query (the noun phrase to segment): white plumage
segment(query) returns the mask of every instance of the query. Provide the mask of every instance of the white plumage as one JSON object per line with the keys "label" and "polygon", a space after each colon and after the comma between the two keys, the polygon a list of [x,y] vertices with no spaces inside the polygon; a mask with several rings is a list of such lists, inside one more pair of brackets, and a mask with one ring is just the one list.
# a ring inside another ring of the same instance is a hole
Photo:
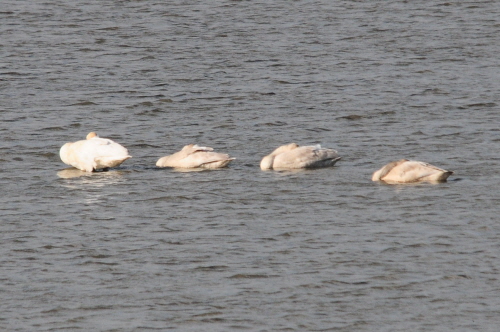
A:
{"label": "white plumage", "polygon": [[441,182],[446,180],[453,172],[446,170],[440,168],[424,162],[403,159],[389,163],[374,173],[373,172],[372,181],[380,181],[400,183],[416,182],[420,181]]}
{"label": "white plumage", "polygon": [[87,135],[87,139],[74,142],[70,142],[63,145],[60,150],[60,159],[66,164],[87,172],[90,172],[101,169],[105,169],[118,166],[131,157],[126,148],[117,143],[112,140],[98,137],[96,133],[92,132]]}
{"label": "white plumage", "polygon": [[281,169],[294,169],[317,168],[333,166],[337,161],[341,159],[335,150],[331,149],[323,148],[319,145],[313,146],[300,146],[295,143],[281,146],[276,149],[270,154],[264,157],[261,161],[260,166],[262,170]]}
{"label": "white plumage", "polygon": [[157,161],[156,166],[161,167],[188,168],[201,168],[214,169],[227,166],[235,158],[231,158],[228,154],[213,152],[213,148],[207,147],[201,147],[197,145],[191,144],[183,147],[181,151],[175,153],[161,158]]}

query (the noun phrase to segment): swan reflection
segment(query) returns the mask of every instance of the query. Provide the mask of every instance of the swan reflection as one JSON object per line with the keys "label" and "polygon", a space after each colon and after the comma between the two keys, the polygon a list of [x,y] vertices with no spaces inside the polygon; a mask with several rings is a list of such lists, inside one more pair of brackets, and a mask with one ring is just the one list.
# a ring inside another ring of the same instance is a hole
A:
{"label": "swan reflection", "polygon": [[128,172],[115,170],[109,171],[101,171],[89,173],[75,168],[67,168],[57,172],[57,176],[62,179],[69,180],[79,180],[66,183],[66,186],[71,187],[76,187],[80,185],[91,185],[97,187],[116,184],[123,181],[126,179],[123,175]]}

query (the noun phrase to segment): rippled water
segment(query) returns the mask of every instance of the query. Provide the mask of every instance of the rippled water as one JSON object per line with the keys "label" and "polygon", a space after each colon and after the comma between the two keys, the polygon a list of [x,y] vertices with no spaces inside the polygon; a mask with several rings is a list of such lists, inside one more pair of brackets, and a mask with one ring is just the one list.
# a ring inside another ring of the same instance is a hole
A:
{"label": "rippled water", "polygon": [[[207,331],[497,331],[500,320],[500,292],[499,159],[500,1],[197,1],[55,1],[35,2],[8,0],[2,2],[0,32],[0,182],[2,186],[0,236],[0,329],[10,331],[131,331],[154,330]],[[67,167],[59,160],[58,151],[65,142],[83,139],[91,130],[125,145],[134,157],[112,171],[86,174]],[[336,148],[343,158],[334,168],[299,172],[261,172],[258,160],[279,145],[291,142]],[[405,157],[422,160],[456,172],[447,183],[392,186],[370,182],[371,173],[387,162]],[[209,146],[238,158],[229,168],[216,171],[182,172],[154,167],[156,160],[191,142]]]}

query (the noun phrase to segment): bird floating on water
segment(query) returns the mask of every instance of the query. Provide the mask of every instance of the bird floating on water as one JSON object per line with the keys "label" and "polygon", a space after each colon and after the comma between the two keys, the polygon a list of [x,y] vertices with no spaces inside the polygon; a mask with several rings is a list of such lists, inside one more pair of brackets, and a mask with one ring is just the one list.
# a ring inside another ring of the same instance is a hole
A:
{"label": "bird floating on water", "polygon": [[401,159],[390,163],[373,173],[372,181],[383,181],[391,183],[404,183],[424,181],[435,182],[444,182],[453,172],[432,165],[424,162],[405,159]]}
{"label": "bird floating on water", "polygon": [[221,168],[226,166],[235,159],[230,157],[228,154],[213,152],[213,148],[209,147],[201,147],[195,144],[191,144],[185,146],[179,151],[171,155],[165,156],[161,158],[157,161],[156,166],[161,167],[188,168],[197,168],[214,169]]}
{"label": "bird floating on water", "polygon": [[60,159],[66,164],[87,172],[91,172],[101,169],[106,169],[118,166],[131,157],[125,147],[109,139],[101,138],[94,132],[92,132],[87,135],[86,140],[82,140],[74,142],[70,142],[63,145],[60,150]]}
{"label": "bird floating on water", "polygon": [[335,150],[321,147],[320,145],[312,146],[300,146],[295,143],[285,145],[281,146],[276,149],[270,154],[264,157],[261,161],[260,166],[262,170],[283,169],[307,169],[327,167],[333,166],[337,161],[341,159]]}

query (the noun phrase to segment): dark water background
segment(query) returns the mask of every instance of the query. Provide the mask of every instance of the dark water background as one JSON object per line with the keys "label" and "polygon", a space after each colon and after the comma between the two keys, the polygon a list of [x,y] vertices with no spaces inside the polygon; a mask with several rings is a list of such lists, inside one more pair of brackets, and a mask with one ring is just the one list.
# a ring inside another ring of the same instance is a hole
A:
{"label": "dark water background", "polygon": [[[97,1],[29,1],[3,0],[0,11],[0,185],[0,330],[12,331],[497,331],[500,324],[499,128],[500,118],[500,3],[496,1]],[[88,175],[68,168],[59,160],[58,151],[65,142],[83,139],[91,130],[125,145],[134,157],[115,170]],[[261,172],[258,160],[279,145],[291,142],[336,148],[343,158],[334,168],[299,172]],[[456,172],[447,183],[391,186],[370,182],[371,173],[386,163],[403,157],[426,161]],[[190,143],[209,146],[238,158],[229,168],[220,171],[182,172],[154,167],[156,160]]]}

